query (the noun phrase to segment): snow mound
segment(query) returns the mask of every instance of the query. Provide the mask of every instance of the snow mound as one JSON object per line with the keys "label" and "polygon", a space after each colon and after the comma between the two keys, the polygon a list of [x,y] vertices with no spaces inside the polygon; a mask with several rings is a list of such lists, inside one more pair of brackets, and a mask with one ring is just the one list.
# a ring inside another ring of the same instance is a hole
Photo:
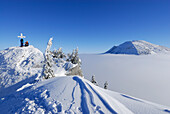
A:
{"label": "snow mound", "polygon": [[128,41],[124,43],[119,45],[120,46],[115,46],[111,48],[111,49],[106,52],[106,53],[115,54],[127,54],[142,55],[155,54],[162,53],[166,53],[170,52],[170,49],[162,46],[157,45],[141,40],[135,40],[133,41]]}
{"label": "snow mound", "polygon": [[103,89],[99,87],[94,85],[86,79],[76,76],[62,76],[60,77],[56,77],[36,83],[32,84],[26,84],[21,87],[16,88],[15,91],[13,89],[13,93],[7,93],[6,90],[2,91],[5,95],[0,94],[0,107],[1,113],[5,114],[12,113],[40,113],[42,114],[47,113],[51,114],[52,113],[70,113],[68,114],[76,113],[80,113],[87,114],[91,113],[104,114],[104,113],[108,114],[112,113],[113,114],[130,114],[134,113],[141,114],[168,114],[170,111],[170,109],[166,107],[155,104],[139,99],[123,94],[118,93]]}
{"label": "snow mound", "polygon": [[33,47],[33,46],[30,46],[26,47],[11,47],[7,49],[0,51],[0,89],[3,88],[5,88],[11,86],[28,78],[32,77],[36,77],[41,74],[43,65],[44,57],[42,52],[36,48]]}
{"label": "snow mound", "polygon": [[[26,47],[11,47],[7,49],[0,51],[0,89],[6,88],[12,86],[17,83],[20,82],[20,85],[24,84],[26,81],[23,80],[29,79],[31,83],[36,80],[38,81],[40,78],[40,80],[44,78],[43,72],[44,70],[45,61],[44,56],[42,52],[36,48],[33,47],[33,46],[30,46]],[[50,56],[52,57],[52,62],[51,69],[53,70],[54,76],[54,77],[58,76],[75,75],[75,71],[80,71],[76,69],[78,66],[78,64],[74,64],[69,61],[59,58],[53,58],[51,54]]]}

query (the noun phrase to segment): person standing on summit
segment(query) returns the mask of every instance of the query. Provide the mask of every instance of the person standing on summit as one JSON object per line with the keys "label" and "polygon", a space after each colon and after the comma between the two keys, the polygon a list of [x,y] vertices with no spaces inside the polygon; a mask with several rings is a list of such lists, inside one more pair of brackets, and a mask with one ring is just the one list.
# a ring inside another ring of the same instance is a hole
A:
{"label": "person standing on summit", "polygon": [[23,44],[24,40],[22,39],[20,40],[21,44],[21,47],[23,47]]}
{"label": "person standing on summit", "polygon": [[23,36],[22,32],[20,36],[17,37],[22,39],[20,41],[21,43],[21,47],[25,46],[24,45],[24,41],[23,38],[27,38],[24,36]]}

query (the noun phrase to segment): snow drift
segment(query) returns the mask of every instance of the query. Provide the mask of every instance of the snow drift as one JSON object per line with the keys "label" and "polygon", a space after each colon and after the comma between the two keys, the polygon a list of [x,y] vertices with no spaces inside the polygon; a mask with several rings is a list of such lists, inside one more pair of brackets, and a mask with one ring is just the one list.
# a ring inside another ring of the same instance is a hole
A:
{"label": "snow drift", "polygon": [[111,49],[104,53],[117,54],[127,54],[142,55],[154,54],[161,53],[166,53],[170,52],[170,49],[165,47],[153,44],[150,43],[145,41],[139,40],[136,40],[132,41],[128,41],[124,43],[119,45],[120,46],[115,46],[111,48]]}

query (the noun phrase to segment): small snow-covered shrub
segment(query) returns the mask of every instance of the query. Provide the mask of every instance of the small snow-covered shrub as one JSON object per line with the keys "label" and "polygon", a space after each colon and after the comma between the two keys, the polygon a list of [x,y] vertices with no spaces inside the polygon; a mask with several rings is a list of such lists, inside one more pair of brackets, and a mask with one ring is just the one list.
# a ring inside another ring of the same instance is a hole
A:
{"label": "small snow-covered shrub", "polygon": [[104,89],[108,89],[108,85],[107,80],[104,84]]}
{"label": "small snow-covered shrub", "polygon": [[95,76],[93,74],[91,81],[93,84],[98,86],[98,84],[95,79]]}

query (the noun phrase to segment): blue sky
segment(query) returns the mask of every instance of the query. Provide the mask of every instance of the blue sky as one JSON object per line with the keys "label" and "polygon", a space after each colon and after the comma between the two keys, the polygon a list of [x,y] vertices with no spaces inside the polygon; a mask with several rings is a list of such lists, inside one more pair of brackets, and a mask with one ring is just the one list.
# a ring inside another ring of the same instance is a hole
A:
{"label": "blue sky", "polygon": [[79,53],[99,53],[104,52],[113,46],[131,40],[145,40],[152,43],[170,47],[170,0],[0,0],[0,50],[13,46],[19,46],[19,38],[16,37],[22,32],[27,37],[24,41],[29,41],[31,45],[38,48],[43,52],[50,37],[54,37],[53,41],[53,45],[52,49],[62,47],[64,52],[71,52],[74,48],[79,47]]}

